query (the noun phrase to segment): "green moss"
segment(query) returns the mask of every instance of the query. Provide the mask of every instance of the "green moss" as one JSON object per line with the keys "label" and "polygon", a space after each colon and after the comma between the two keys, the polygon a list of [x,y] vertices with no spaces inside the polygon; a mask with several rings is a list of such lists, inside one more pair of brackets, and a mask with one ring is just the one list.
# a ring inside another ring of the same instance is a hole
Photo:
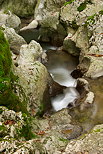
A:
{"label": "green moss", "polygon": [[60,138],[58,139],[63,142],[65,143],[70,141],[68,139]]}
{"label": "green moss", "polygon": [[64,7],[65,6],[68,4],[70,4],[76,0],[69,0],[69,1],[64,3]]}
{"label": "green moss", "polygon": [[21,130],[16,129],[18,130],[17,131],[18,136],[23,137],[27,140],[29,140],[33,138],[38,138],[38,136],[31,131],[31,126],[32,120],[30,116],[28,116],[24,113],[22,114],[24,119],[25,125],[24,124]]}
{"label": "green moss", "polygon": [[12,60],[11,59],[11,53],[9,47],[9,45],[7,41],[4,36],[3,32],[0,28],[0,105],[8,107],[10,109],[12,109],[16,111],[22,111],[27,113],[26,107],[26,103],[25,101],[23,102],[20,101],[18,96],[16,96],[13,90],[14,87],[13,86],[14,82],[18,79],[17,78],[11,71]]}
{"label": "green moss", "polygon": [[0,124],[0,138],[5,137],[3,136],[7,135],[7,129],[3,123],[1,126]]}
{"label": "green moss", "polygon": [[4,125],[0,125],[0,131],[5,131],[6,129]]}
{"label": "green moss", "polygon": [[91,133],[94,132],[103,132],[103,128],[97,128],[99,129],[95,129],[91,131]]}
{"label": "green moss", "polygon": [[103,15],[103,10],[102,10],[98,12],[100,13],[99,14]]}
{"label": "green moss", "polygon": [[0,113],[1,115],[3,111],[1,107],[0,109]]}
{"label": "green moss", "polygon": [[88,16],[88,17],[86,21],[84,26],[91,25],[89,24],[94,24],[95,20],[94,17],[97,15],[95,14],[91,15],[93,16]]}
{"label": "green moss", "polygon": [[36,116],[41,117],[43,116],[45,108],[45,106],[43,102],[41,102],[40,106],[38,108],[38,113],[37,111]]}
{"label": "green moss", "polygon": [[87,3],[85,2],[83,3],[81,3],[79,7],[76,9],[80,12],[82,12],[86,7]]}

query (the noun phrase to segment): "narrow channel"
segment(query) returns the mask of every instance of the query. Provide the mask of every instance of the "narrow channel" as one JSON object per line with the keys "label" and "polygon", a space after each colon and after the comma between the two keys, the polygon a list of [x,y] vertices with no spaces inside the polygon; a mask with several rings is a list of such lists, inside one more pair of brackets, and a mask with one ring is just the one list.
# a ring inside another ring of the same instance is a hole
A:
{"label": "narrow channel", "polygon": [[[56,82],[60,85],[65,87],[65,89],[63,89],[63,93],[56,96],[51,99],[51,103],[54,110],[54,111],[58,111],[64,108],[66,108],[70,105],[76,106],[75,105],[75,101],[79,98],[79,94],[77,90],[76,89],[77,84],[77,80],[75,79],[71,76],[71,72],[76,68],[77,64],[77,58],[76,58],[61,50],[54,50],[50,49],[52,47],[50,47],[47,51],[44,46],[44,50],[46,50],[47,55],[48,58],[47,59],[46,68],[47,66],[48,71],[55,82]],[[47,44],[46,47],[47,49]]]}

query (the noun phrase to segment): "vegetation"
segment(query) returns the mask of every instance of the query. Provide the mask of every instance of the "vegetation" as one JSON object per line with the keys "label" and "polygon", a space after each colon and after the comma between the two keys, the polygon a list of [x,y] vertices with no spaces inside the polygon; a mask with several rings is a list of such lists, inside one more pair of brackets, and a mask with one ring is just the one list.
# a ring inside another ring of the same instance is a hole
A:
{"label": "vegetation", "polygon": [[10,109],[12,109],[16,111],[22,111],[27,113],[26,106],[26,102],[20,102],[19,98],[16,95],[13,91],[13,84],[17,78],[11,71],[12,60],[11,59],[11,55],[8,42],[7,41],[4,36],[3,32],[0,28],[0,105],[8,107]]}
{"label": "vegetation", "polygon": [[17,128],[17,134],[21,137],[23,137],[27,140],[29,140],[33,138],[38,138],[38,136],[32,132],[31,126],[32,120],[33,119],[29,116],[28,116],[24,113],[22,114],[24,119],[25,125],[23,125],[22,129],[18,130]]}
{"label": "vegetation", "polygon": [[76,0],[70,0],[64,3],[65,7],[67,4],[70,4]]}

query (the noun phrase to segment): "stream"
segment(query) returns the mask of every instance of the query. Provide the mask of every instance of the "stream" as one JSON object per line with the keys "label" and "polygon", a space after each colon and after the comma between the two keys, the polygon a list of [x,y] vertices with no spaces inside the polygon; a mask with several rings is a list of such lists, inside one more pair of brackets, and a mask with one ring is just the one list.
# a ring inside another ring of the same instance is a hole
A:
{"label": "stream", "polygon": [[[47,68],[53,80],[59,84],[60,85],[66,87],[63,89],[63,93],[61,93],[51,98],[51,104],[54,111],[58,111],[64,108],[66,108],[68,107],[69,113],[72,117],[72,123],[75,124],[82,126],[83,130],[84,133],[90,131],[93,127],[94,125],[98,124],[103,123],[103,93],[102,95],[103,89],[103,77],[101,77],[98,79],[87,79],[90,85],[90,88],[93,93],[94,91],[95,97],[95,98],[94,102],[91,107],[84,109],[86,110],[81,111],[79,106],[75,106],[75,101],[80,97],[78,91],[76,90],[77,80],[75,79],[71,76],[71,72],[75,69],[78,64],[78,58],[76,57],[74,57],[66,53],[61,50],[58,50],[58,47],[50,45],[49,43],[45,43],[39,42],[41,45],[45,53],[46,51],[47,55],[47,62],[45,65]],[[27,31],[24,33],[22,33],[22,35],[27,42],[29,43],[32,39],[36,40],[35,37],[37,37],[38,33],[36,32],[37,35],[34,36],[33,33],[36,33],[33,31]],[[69,108],[71,106],[73,106],[73,108]]]}
{"label": "stream", "polygon": [[70,55],[60,50],[48,50],[47,53],[48,57],[48,61],[46,65],[47,68],[50,74],[54,81],[58,83],[59,85],[64,86],[67,88],[63,89],[63,94],[60,94],[55,97],[51,99],[51,103],[54,110],[56,111],[60,110],[69,106],[69,104],[73,105],[74,106],[76,99],[80,98],[79,97],[79,94],[77,90],[76,89],[77,84],[77,80],[75,79],[71,76],[71,72],[75,69],[77,65],[77,61],[75,57],[73,57]]}

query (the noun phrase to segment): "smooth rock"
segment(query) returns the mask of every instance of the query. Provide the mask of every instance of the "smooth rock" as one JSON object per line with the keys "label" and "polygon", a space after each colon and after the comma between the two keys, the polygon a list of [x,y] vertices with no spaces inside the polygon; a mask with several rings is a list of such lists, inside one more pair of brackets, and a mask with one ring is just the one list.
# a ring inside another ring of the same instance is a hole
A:
{"label": "smooth rock", "polygon": [[20,31],[24,31],[25,30],[37,28],[38,24],[39,23],[35,20],[33,20],[30,24],[26,26],[21,29],[20,30]]}
{"label": "smooth rock", "polygon": [[4,32],[5,36],[7,39],[10,45],[10,47],[13,53],[18,55],[20,50],[21,45],[26,44],[25,40],[19,35],[17,34],[13,28],[9,28],[3,25],[2,27],[4,28]]}

